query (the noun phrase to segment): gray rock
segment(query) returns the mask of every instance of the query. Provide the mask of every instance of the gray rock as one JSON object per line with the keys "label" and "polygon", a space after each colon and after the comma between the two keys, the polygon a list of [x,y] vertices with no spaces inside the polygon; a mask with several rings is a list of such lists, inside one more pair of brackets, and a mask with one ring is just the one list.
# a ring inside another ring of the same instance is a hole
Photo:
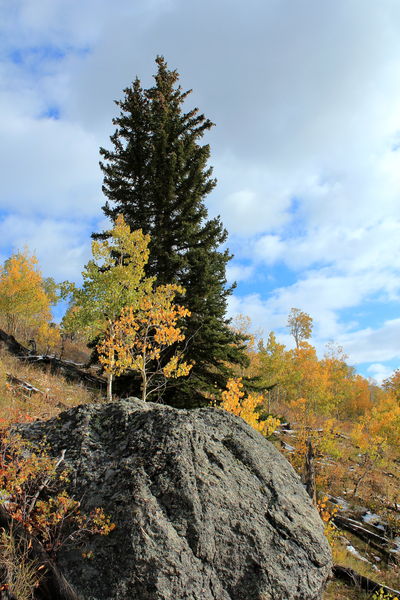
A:
{"label": "gray rock", "polygon": [[71,492],[81,499],[85,510],[101,505],[118,526],[109,536],[93,536],[88,544],[95,557],[91,560],[82,559],[80,551],[62,551],[59,557],[60,567],[82,600],[318,600],[331,570],[330,550],[323,534],[323,525],[293,469],[273,445],[240,419],[218,409],[178,410],[166,406],[130,399],[108,404],[84,405],[70,410],[51,420],[23,426],[23,434],[34,441],[46,436],[55,456],[66,448],[66,460],[72,470]]}

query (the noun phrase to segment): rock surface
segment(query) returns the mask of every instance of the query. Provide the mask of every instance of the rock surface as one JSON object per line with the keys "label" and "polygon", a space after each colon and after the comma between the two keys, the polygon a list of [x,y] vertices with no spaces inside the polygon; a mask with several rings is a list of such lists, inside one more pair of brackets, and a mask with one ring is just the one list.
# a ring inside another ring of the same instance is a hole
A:
{"label": "rock surface", "polygon": [[59,558],[60,568],[83,600],[315,600],[321,597],[323,587],[331,569],[330,553],[319,517],[291,466],[273,446],[239,418],[217,409],[177,410],[166,406],[131,399],[109,404],[85,405],[70,410],[47,422],[38,422],[22,427],[23,435],[34,441],[46,436],[55,456],[66,448],[66,460],[72,471],[71,492],[82,501],[85,510],[101,505],[118,526],[108,537],[93,536],[88,544],[94,555],[93,560],[83,560],[80,551],[63,551]]}

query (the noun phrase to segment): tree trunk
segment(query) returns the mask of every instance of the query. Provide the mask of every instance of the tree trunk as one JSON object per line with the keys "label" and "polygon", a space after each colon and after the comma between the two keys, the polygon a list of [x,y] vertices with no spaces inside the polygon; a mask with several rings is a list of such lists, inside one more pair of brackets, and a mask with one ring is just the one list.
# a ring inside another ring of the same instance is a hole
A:
{"label": "tree trunk", "polygon": [[310,436],[307,440],[307,450],[305,460],[303,480],[305,486],[308,493],[311,498],[314,505],[317,505],[316,494],[315,471],[314,456],[314,452]]}
{"label": "tree trunk", "polygon": [[113,379],[113,375],[110,371],[110,373],[108,373],[107,382],[107,399],[110,403],[112,400],[112,389]]}
{"label": "tree trunk", "polygon": [[145,369],[143,369],[142,376],[142,400],[145,402],[147,398],[147,388],[148,384],[147,379],[147,375]]}

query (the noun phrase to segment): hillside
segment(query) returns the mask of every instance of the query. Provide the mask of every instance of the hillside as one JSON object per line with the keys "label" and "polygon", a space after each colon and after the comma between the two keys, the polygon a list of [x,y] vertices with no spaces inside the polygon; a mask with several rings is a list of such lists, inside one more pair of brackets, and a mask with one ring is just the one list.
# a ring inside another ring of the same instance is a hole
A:
{"label": "hillside", "polygon": [[[353,569],[357,573],[396,590],[400,589],[400,506],[399,502],[400,472],[400,464],[398,448],[387,448],[383,457],[375,464],[369,462],[362,456],[361,449],[349,435],[350,424],[343,423],[340,432],[334,431],[327,440],[327,430],[332,424],[320,419],[318,429],[306,431],[314,437],[316,450],[315,467],[321,516],[328,521],[327,534],[332,546],[334,564]],[[290,429],[280,429],[275,435],[275,443],[302,475],[304,455],[301,451],[303,429],[292,424]],[[359,590],[350,588],[342,581],[336,579],[329,584],[324,597],[328,600],[339,598],[370,598],[371,594],[365,595]]]}
{"label": "hillside", "polygon": [[[315,455],[315,465],[319,510],[327,525],[327,534],[333,546],[333,555],[335,564],[350,568],[370,579],[394,589],[400,589],[399,555],[400,551],[400,508],[399,497],[400,463],[399,448],[389,444],[375,456],[370,453],[372,438],[368,439],[366,445],[354,433],[354,423],[350,421],[340,421],[318,415],[305,415],[303,403],[289,405],[274,405],[274,414],[279,415],[281,423],[271,439],[279,451],[283,453],[299,473],[303,474],[306,439],[312,439]],[[27,364],[25,360],[12,355],[3,347],[1,354],[1,389],[0,418],[3,423],[48,419],[71,407],[81,404],[104,401],[104,396],[100,391],[90,390],[82,383],[72,382],[59,374],[50,374],[50,368],[38,363]],[[338,579],[329,582],[324,596],[324,600],[357,599],[372,597]],[[72,348],[68,359],[76,358]],[[83,349],[79,349],[78,356],[82,356]]]}

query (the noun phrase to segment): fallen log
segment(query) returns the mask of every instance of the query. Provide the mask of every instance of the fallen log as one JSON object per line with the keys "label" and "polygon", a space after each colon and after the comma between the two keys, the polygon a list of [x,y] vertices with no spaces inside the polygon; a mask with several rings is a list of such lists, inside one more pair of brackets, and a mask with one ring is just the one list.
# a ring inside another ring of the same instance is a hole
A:
{"label": "fallen log", "polygon": [[337,513],[333,518],[333,521],[336,526],[349,532],[366,542],[372,547],[379,551],[387,558],[395,561],[399,559],[397,545],[387,538],[371,531],[361,525],[353,519],[347,518]]}
{"label": "fallen log", "polygon": [[6,347],[9,352],[25,362],[47,368],[50,367],[51,374],[60,373],[67,379],[71,381],[77,381],[82,382],[89,388],[97,390],[102,390],[106,389],[106,382],[105,378],[91,374],[83,369],[75,363],[71,361],[64,361],[53,356],[45,355],[35,355],[27,348],[21,344],[12,336],[0,329],[0,344]]}
{"label": "fallen log", "polygon": [[25,347],[16,340],[14,336],[8,334],[0,329],[0,341],[1,345],[5,346],[10,353],[14,355],[19,357],[28,356],[30,353],[29,349]]}
{"label": "fallen log", "polygon": [[64,377],[70,381],[74,381],[83,382],[87,388],[104,390],[107,384],[105,378],[92,374],[74,365],[74,363],[64,361],[48,355],[39,355],[37,356],[27,356],[22,358],[23,361],[28,363],[37,365],[41,367],[49,367],[52,374],[61,373]]}
{"label": "fallen log", "polygon": [[38,393],[44,396],[46,393],[30,384],[30,383],[18,378],[11,374],[6,373],[6,377],[8,382],[15,387],[21,389],[29,395],[29,396],[34,393]]}
{"label": "fallen log", "polygon": [[393,598],[400,597],[400,591],[391,588],[361,575],[349,567],[344,567],[340,565],[334,565],[333,570],[333,575],[348,584],[356,587],[371,594],[380,590],[381,589],[388,595]]}
{"label": "fallen log", "polygon": [[336,432],[334,432],[334,436],[337,437],[339,437],[345,440],[349,440],[351,439],[350,436],[342,433]]}

